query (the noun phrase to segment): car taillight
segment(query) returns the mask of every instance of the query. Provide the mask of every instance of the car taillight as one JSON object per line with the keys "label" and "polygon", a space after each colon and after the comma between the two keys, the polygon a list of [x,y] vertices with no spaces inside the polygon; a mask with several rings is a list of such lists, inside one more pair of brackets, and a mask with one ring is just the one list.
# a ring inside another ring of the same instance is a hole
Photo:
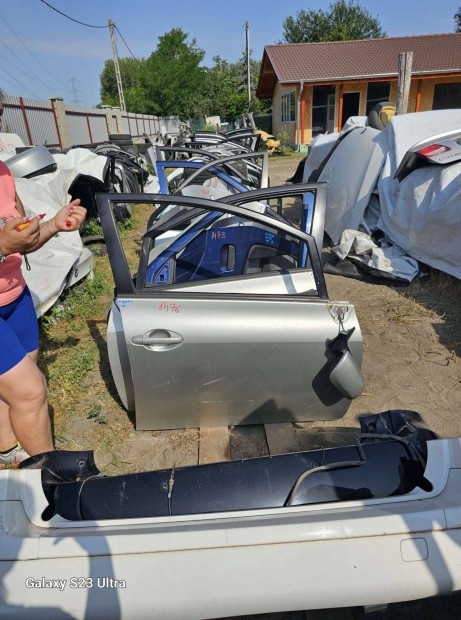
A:
{"label": "car taillight", "polygon": [[424,157],[429,158],[443,153],[450,150],[450,148],[446,146],[438,144],[434,144],[423,148],[417,151],[418,154]]}

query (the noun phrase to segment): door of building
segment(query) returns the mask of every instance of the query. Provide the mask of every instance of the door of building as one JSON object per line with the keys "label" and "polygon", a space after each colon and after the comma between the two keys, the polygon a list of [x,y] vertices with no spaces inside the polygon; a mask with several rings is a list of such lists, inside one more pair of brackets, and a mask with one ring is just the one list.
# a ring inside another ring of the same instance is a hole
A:
{"label": "door of building", "polygon": [[359,115],[360,92],[351,92],[343,94],[343,105],[342,112],[341,125],[340,129],[342,128],[349,117]]}

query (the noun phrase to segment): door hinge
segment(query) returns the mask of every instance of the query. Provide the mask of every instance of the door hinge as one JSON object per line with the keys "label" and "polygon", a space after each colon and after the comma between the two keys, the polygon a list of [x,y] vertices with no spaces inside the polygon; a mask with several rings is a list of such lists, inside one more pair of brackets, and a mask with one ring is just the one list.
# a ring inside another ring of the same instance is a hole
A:
{"label": "door hinge", "polygon": [[330,314],[335,322],[341,325],[347,322],[351,314],[353,305],[346,302],[340,302],[332,302],[328,304]]}

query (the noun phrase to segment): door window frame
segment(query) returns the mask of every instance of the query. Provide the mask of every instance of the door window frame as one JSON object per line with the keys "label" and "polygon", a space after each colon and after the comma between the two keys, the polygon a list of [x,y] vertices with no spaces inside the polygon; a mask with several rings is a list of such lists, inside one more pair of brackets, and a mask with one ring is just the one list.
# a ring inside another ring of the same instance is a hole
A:
{"label": "door window frame", "polygon": [[[117,296],[135,296],[145,293],[161,296],[165,294],[165,285],[136,288],[127,260],[116,224],[113,205],[118,203],[167,205],[172,203],[192,208],[189,213],[182,212],[175,216],[161,220],[154,225],[155,237],[188,220],[208,212],[219,212],[242,217],[286,233],[300,242],[307,245],[310,263],[317,291],[316,300],[328,300],[328,296],[319,253],[314,237],[296,229],[279,216],[270,217],[239,205],[245,202],[250,202],[264,195],[273,196],[279,195],[281,188],[269,188],[265,190],[257,190],[228,197],[219,201],[190,197],[159,195],[154,197],[143,194],[99,194],[96,198],[99,214],[105,237],[112,271],[115,283]],[[320,192],[320,208],[324,208],[324,187],[316,184],[310,184],[309,188]],[[140,266],[147,263],[147,258],[141,250]],[[169,293],[174,293],[175,285],[170,285],[168,289]],[[138,277],[143,283],[143,275],[140,270]],[[285,193],[293,192],[293,187],[288,187]],[[302,188],[296,188],[295,192],[302,193]],[[245,275],[237,278],[259,276]],[[233,292],[233,297],[241,294]],[[204,293],[194,293],[199,295]]]}

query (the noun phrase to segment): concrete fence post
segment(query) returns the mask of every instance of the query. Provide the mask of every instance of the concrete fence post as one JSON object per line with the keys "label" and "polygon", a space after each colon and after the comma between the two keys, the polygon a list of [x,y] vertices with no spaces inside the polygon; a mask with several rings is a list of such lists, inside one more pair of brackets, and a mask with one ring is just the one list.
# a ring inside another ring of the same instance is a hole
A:
{"label": "concrete fence post", "polygon": [[67,148],[71,146],[71,142],[69,128],[67,121],[63,98],[59,97],[52,97],[50,99],[54,114],[55,117],[57,130],[60,144],[62,148]]}
{"label": "concrete fence post", "polygon": [[104,105],[100,107],[105,111],[106,119],[106,123],[108,130],[108,134],[126,133],[124,125],[120,107],[113,107],[108,105]]}
{"label": "concrete fence post", "polygon": [[115,133],[113,125],[113,120],[112,107],[108,105],[102,105],[101,108],[105,111],[106,125],[108,135]]}
{"label": "concrete fence post", "polygon": [[123,121],[120,107],[113,107],[112,109],[112,113],[115,114],[116,131],[113,133],[126,133],[126,131],[124,131],[124,125]]}

